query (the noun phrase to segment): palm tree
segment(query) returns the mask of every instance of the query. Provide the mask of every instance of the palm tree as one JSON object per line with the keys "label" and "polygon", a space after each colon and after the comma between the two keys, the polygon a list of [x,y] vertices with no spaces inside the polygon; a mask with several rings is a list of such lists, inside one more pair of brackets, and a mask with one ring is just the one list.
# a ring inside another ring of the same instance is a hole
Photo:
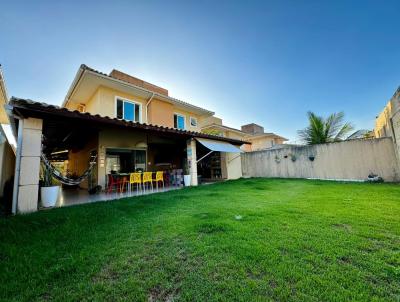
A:
{"label": "palm tree", "polygon": [[344,121],[344,113],[342,112],[330,114],[326,119],[320,116],[318,116],[310,110],[307,114],[309,122],[309,126],[307,128],[298,131],[298,134],[303,141],[310,145],[314,144],[318,144],[339,141],[343,140],[347,133],[353,130],[353,126],[349,123]]}

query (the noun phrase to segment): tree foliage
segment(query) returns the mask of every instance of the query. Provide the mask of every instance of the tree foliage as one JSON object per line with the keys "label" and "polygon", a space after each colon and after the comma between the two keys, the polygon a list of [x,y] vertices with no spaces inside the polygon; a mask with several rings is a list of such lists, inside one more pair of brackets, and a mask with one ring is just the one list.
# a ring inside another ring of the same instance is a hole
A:
{"label": "tree foliage", "polygon": [[319,144],[332,142],[339,141],[343,140],[349,132],[353,130],[353,126],[349,123],[344,121],[344,113],[342,112],[332,114],[325,118],[318,116],[310,110],[307,114],[309,123],[308,127],[302,130],[299,130],[298,133],[299,137],[306,143],[310,145],[315,144]]}

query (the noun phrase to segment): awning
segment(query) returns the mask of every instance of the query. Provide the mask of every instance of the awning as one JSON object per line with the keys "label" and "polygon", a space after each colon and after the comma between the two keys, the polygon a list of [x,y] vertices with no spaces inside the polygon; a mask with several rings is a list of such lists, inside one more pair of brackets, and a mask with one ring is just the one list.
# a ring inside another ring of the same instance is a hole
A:
{"label": "awning", "polygon": [[227,152],[238,153],[243,152],[240,148],[234,145],[227,142],[213,140],[211,139],[197,138],[196,136],[196,140],[204,146],[212,151]]}

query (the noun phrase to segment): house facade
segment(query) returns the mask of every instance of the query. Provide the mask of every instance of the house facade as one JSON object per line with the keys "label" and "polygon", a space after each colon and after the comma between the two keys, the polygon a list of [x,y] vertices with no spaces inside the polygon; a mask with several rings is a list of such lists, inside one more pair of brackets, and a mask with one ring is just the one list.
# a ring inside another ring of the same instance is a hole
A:
{"label": "house facade", "polygon": [[[215,114],[210,111],[170,97],[168,90],[113,69],[109,75],[90,68],[85,65],[81,65],[61,107],[71,110],[127,121],[187,131],[200,132],[199,121]],[[67,170],[74,175],[80,175],[87,167],[87,159],[95,146],[100,146],[99,155],[100,164],[98,168],[98,184],[105,187],[105,177],[112,169],[118,170],[120,153],[131,150],[136,164],[131,169],[141,169],[151,171],[155,171],[163,165],[177,167],[183,165],[179,162],[180,154],[174,160],[166,159],[162,153],[174,153],[173,149],[163,145],[159,148],[147,148],[149,143],[143,133],[134,136],[128,131],[119,132],[117,137],[114,130],[103,129],[85,148],[77,152],[70,151]],[[153,145],[162,145],[162,142],[149,142]],[[84,188],[88,185],[83,183]]]}
{"label": "house facade", "polygon": [[249,152],[265,150],[271,148],[275,146],[284,144],[287,139],[281,136],[274,133],[265,133],[263,127],[254,123],[249,124],[241,126],[240,130],[235,128],[229,127],[222,124],[222,120],[220,118],[212,117],[204,120],[201,127],[203,132],[222,136],[246,140],[246,141],[252,143],[243,145],[242,150]]}
{"label": "house facade", "polygon": [[[203,121],[212,117],[215,113],[169,96],[168,90],[116,70],[107,75],[81,64],[61,107],[36,102],[24,99],[12,98],[9,104],[11,117],[18,135],[18,156],[16,179],[17,192],[13,201],[18,212],[28,212],[37,210],[41,156],[45,156],[55,166],[65,174],[73,178],[82,175],[91,163],[96,162],[90,178],[81,183],[81,187],[88,189],[96,186],[107,187],[108,175],[115,173],[128,173],[138,171],[157,171],[186,170],[190,171],[192,185],[197,185],[199,177],[210,180],[241,178],[241,167],[231,160],[231,154],[238,157],[240,151],[239,147],[247,142],[238,137],[223,137],[200,132]],[[201,165],[201,175],[197,170],[200,160],[208,159],[211,155],[214,159],[213,166]]]}

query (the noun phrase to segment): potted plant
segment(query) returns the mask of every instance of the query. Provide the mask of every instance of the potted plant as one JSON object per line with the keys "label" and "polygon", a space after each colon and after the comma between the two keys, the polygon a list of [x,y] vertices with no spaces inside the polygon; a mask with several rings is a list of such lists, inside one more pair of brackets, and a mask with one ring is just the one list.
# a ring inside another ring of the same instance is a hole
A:
{"label": "potted plant", "polygon": [[185,161],[184,166],[184,185],[186,186],[190,186],[191,184],[191,177],[190,172],[187,161]]}
{"label": "potted plant", "polygon": [[42,167],[42,171],[41,188],[40,193],[41,191],[41,202],[43,207],[54,207],[57,201],[59,192],[59,186],[54,183],[51,169],[50,169],[45,165],[43,163]]}

